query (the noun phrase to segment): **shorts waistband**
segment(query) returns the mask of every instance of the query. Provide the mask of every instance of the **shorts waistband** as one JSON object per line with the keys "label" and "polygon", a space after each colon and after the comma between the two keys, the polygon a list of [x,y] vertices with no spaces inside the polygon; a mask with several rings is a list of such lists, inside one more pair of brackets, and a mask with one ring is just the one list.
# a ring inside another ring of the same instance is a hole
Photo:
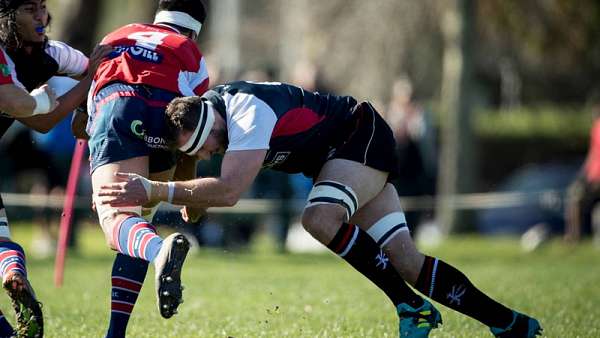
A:
{"label": "shorts waistband", "polygon": [[117,93],[121,93],[123,94],[118,96],[136,96],[141,97],[147,100],[169,102],[180,95],[166,90],[145,85],[139,84],[130,84],[120,83],[116,82],[108,85],[99,90],[95,96],[93,101],[98,102],[104,100],[104,99]]}

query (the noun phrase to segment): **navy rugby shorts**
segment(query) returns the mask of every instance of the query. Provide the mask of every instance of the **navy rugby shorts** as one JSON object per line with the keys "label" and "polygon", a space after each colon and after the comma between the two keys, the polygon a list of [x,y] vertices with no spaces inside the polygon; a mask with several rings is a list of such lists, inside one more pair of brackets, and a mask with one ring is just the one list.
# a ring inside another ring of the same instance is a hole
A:
{"label": "navy rugby shorts", "polygon": [[142,85],[135,85],[115,83],[102,88],[93,98],[88,107],[89,115],[86,130],[89,135],[90,162],[91,172],[102,165],[141,156],[149,156],[150,173],[162,172],[173,167],[177,160],[175,151],[169,149],[168,132],[165,123],[165,109],[167,105],[176,95],[167,91]]}
{"label": "navy rugby shorts", "polygon": [[398,163],[395,139],[391,128],[369,102],[363,102],[354,106],[353,116],[349,121],[350,127],[344,138],[330,153],[328,160],[337,158],[350,160],[361,163],[366,166],[389,173],[388,181],[398,176]]}

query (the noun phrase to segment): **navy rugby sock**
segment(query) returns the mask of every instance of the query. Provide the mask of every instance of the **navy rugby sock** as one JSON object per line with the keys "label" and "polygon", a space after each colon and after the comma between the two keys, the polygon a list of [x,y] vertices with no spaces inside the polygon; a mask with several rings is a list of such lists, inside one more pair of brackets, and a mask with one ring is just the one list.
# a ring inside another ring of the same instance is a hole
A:
{"label": "navy rugby sock", "polygon": [[0,310],[0,338],[4,338],[13,337],[14,335],[14,331],[12,327],[8,321],[6,319],[3,313]]}
{"label": "navy rugby sock", "polygon": [[424,263],[415,286],[415,288],[430,298],[455,310],[471,317],[481,322],[487,326],[501,328],[507,327],[513,321],[513,311],[492,299],[476,288],[462,272],[442,261],[434,257],[426,256]]}
{"label": "navy rugby sock", "polygon": [[111,283],[112,287],[111,294],[111,312],[109,328],[107,333],[106,338],[112,338],[125,337],[126,330],[129,318],[136,302],[147,272],[149,263],[147,261],[118,253],[113,264]]}
{"label": "navy rugby sock", "polygon": [[396,307],[402,303],[406,303],[415,308],[422,306],[424,300],[410,288],[391,264],[388,257],[372,238],[364,231],[355,225],[343,223],[332,241],[329,243],[328,248],[344,259],[352,266],[376,285],[385,293]]}

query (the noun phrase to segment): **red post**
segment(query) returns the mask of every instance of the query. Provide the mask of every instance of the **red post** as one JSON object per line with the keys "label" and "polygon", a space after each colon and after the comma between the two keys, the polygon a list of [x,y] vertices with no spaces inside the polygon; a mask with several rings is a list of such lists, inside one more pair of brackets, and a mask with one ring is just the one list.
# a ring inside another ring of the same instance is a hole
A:
{"label": "red post", "polygon": [[56,287],[61,287],[63,282],[65,260],[73,213],[76,192],[83,158],[87,145],[87,141],[83,140],[77,140],[72,159],[67,185],[66,190],[66,194],[60,221],[59,236],[55,261],[54,281]]}

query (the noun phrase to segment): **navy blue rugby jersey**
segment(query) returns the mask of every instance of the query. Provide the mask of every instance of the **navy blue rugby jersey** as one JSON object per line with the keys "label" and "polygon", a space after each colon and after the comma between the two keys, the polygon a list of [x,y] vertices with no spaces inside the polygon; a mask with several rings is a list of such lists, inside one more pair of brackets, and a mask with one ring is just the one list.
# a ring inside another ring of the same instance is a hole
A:
{"label": "navy blue rugby jersey", "polygon": [[214,104],[216,110],[227,122],[229,145],[226,151],[261,149],[269,149],[262,167],[290,173],[297,173],[301,172],[310,177],[316,174],[326,159],[332,148],[344,140],[353,129],[354,125],[351,121],[353,110],[357,103],[353,97],[345,96],[324,95],[317,92],[310,92],[296,86],[274,82],[257,83],[253,82],[239,81],[215,87],[203,95]]}

